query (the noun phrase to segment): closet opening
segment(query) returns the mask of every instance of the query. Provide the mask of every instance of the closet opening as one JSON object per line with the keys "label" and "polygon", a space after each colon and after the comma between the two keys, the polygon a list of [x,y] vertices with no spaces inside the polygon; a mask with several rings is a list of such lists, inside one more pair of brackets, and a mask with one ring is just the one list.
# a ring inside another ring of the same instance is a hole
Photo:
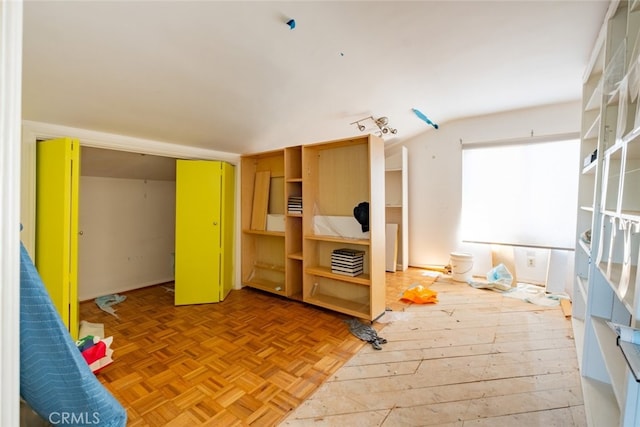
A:
{"label": "closet opening", "polygon": [[174,277],[175,242],[176,159],[168,157],[89,147],[83,146],[80,153],[80,181],[78,219],[78,299],[83,301],[102,296],[173,281]]}

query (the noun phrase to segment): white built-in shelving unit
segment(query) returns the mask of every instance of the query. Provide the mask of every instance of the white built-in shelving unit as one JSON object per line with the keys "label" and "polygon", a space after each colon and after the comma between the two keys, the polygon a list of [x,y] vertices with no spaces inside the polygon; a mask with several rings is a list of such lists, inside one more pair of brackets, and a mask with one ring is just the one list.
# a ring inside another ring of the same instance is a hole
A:
{"label": "white built-in shelving unit", "polygon": [[385,157],[385,215],[387,224],[397,224],[397,232],[394,239],[387,235],[387,255],[394,254],[393,260],[386,259],[386,267],[387,271],[405,271],[408,267],[409,252],[408,233],[408,151],[406,147],[401,147],[400,151]]}
{"label": "white built-in shelving unit", "polygon": [[640,111],[637,107],[640,90],[640,0],[628,1],[612,1],[593,51],[592,58],[583,83],[583,98],[581,150],[582,171],[580,176],[577,216],[577,236],[573,301],[573,323],[581,371],[587,420],[590,426],[640,426],[640,385],[627,360],[635,355],[624,354],[618,345],[617,334],[607,325],[607,321],[635,327],[640,327],[640,279],[637,271],[640,241]]}

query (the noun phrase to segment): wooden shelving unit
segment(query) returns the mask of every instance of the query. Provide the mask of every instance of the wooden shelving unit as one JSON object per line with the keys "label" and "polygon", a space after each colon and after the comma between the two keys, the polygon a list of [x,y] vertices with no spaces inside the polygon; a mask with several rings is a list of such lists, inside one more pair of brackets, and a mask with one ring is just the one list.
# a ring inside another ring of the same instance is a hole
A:
{"label": "wooden shelving unit", "polygon": [[[385,309],[385,205],[384,194],[374,190],[385,186],[385,165],[383,141],[375,135],[303,146],[303,198],[305,209],[303,216],[304,246],[304,257],[303,300],[310,303],[368,320],[374,320],[383,314]],[[364,251],[364,273],[354,277],[333,273],[331,267],[331,254],[335,249],[347,248]],[[345,219],[355,225],[355,229],[342,229],[338,227],[330,234],[324,229],[316,228],[318,217]],[[369,231],[358,230],[360,226],[354,218],[354,208],[361,202],[369,202]]]}
{"label": "wooden shelving unit", "polygon": [[[280,150],[243,156],[241,161],[242,179],[242,276],[244,285],[368,320],[374,320],[385,312],[385,284],[384,259],[385,237],[385,205],[384,194],[371,190],[385,186],[385,165],[383,141],[374,135],[285,148]],[[364,251],[364,271],[355,277],[333,272],[331,266],[332,250],[347,248]],[[257,229],[251,225],[264,222],[256,214],[257,208],[266,215],[279,214],[284,215],[284,230]],[[364,201],[369,202],[369,232],[359,232],[361,226],[354,217],[354,207]],[[269,195],[257,194],[260,188],[265,188],[265,171],[270,175]],[[341,224],[334,230],[325,228],[335,220]],[[319,218],[326,220],[322,229],[316,227]],[[302,201],[302,213],[299,206],[300,197]],[[291,204],[292,197],[297,203]]]}
{"label": "wooden shelving unit", "polygon": [[302,146],[284,148],[285,170],[285,195],[284,199],[285,207],[285,225],[286,281],[286,286],[290,291],[289,296],[298,300],[302,300],[303,243],[302,232],[302,223],[303,213],[290,209],[289,204],[290,197],[302,197]]}

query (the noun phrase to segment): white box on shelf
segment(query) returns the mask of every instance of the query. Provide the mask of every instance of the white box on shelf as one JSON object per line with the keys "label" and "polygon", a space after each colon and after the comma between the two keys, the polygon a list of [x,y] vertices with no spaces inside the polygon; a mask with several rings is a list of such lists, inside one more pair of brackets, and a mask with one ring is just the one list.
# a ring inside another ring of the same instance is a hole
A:
{"label": "white box on shelf", "polygon": [[314,234],[319,235],[324,235],[357,239],[369,239],[370,234],[368,231],[363,233],[361,226],[354,217],[346,216],[326,216],[316,215],[313,219]]}
{"label": "white box on shelf", "polygon": [[266,230],[270,231],[285,232],[285,216],[282,214],[268,214],[267,219]]}

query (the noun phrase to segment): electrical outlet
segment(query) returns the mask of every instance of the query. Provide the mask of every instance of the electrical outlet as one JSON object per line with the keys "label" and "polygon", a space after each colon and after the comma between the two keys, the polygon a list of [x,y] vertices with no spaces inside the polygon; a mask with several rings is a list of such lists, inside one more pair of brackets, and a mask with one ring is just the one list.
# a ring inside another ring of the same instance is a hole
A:
{"label": "electrical outlet", "polygon": [[528,256],[527,259],[527,267],[534,268],[535,268],[535,257],[531,256]]}

